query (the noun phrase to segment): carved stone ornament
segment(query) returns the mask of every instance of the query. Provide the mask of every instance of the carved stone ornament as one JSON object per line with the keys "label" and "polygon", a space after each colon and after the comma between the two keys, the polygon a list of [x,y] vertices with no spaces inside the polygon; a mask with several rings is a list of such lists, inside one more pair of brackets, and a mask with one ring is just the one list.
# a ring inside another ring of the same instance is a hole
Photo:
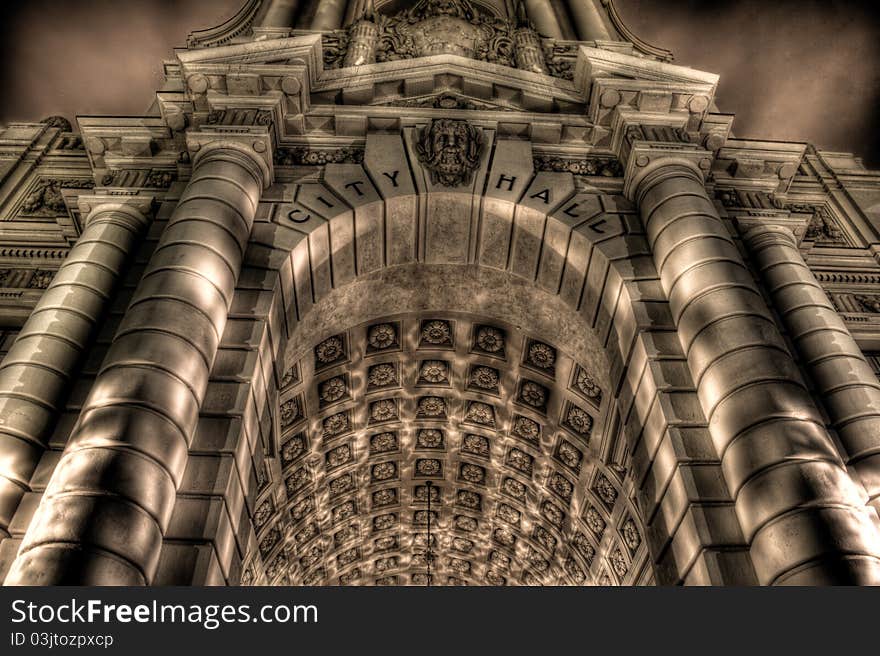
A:
{"label": "carved stone ornament", "polygon": [[95,186],[94,181],[87,179],[83,180],[70,178],[54,179],[41,180],[33,190],[27,195],[21,206],[21,213],[30,216],[54,216],[67,213],[67,209],[61,189],[91,189]]}
{"label": "carved stone ornament", "polygon": [[623,173],[623,167],[617,159],[606,157],[588,157],[580,159],[571,159],[554,156],[545,156],[541,155],[533,157],[536,171],[557,172],[569,172],[574,175],[583,176],[621,177]]}
{"label": "carved stone ornament", "polygon": [[847,240],[842,230],[840,229],[828,208],[823,206],[809,207],[796,206],[791,206],[792,211],[797,211],[803,209],[811,209],[813,213],[806,229],[805,239],[824,245],[837,245],[844,246],[848,244]]}
{"label": "carved stone ornament", "polygon": [[[467,0],[422,0],[411,7],[391,16],[374,14],[366,19],[378,28],[375,61],[393,61],[442,54],[453,54],[483,61],[510,66],[514,66],[513,22],[481,13]],[[324,63],[330,67],[342,65],[355,32],[351,29],[347,32],[339,32],[324,40]]]}
{"label": "carved stone ornament", "polygon": [[573,43],[566,44],[562,44],[555,42],[550,42],[544,44],[544,54],[547,67],[552,76],[568,80],[573,80],[577,54],[578,45]]}
{"label": "carved stone ornament", "polygon": [[321,150],[314,150],[307,147],[294,147],[292,148],[277,148],[274,153],[274,164],[278,166],[320,166],[332,163],[363,163],[364,150],[356,148],[344,148]]}
{"label": "carved stone ornament", "polygon": [[479,165],[483,147],[482,135],[479,129],[462,120],[446,119],[434,119],[429,125],[419,131],[416,149],[419,161],[430,172],[432,183],[448,187],[457,187],[470,183],[474,172]]}
{"label": "carved stone ornament", "polygon": [[875,313],[880,313],[880,296],[874,295],[856,295],[854,298],[864,312]]}
{"label": "carved stone ornament", "polygon": [[64,132],[72,132],[72,125],[64,116],[54,115],[43,119],[41,122],[51,128],[58,128]]}

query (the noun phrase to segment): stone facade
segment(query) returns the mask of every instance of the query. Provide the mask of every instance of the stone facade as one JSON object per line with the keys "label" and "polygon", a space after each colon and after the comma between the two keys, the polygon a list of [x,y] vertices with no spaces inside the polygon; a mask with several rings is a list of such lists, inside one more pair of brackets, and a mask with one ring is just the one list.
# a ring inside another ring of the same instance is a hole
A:
{"label": "stone facade", "polygon": [[880,583],[880,176],[855,158],[796,143],[751,140],[730,134],[732,118],[714,105],[718,76],[669,63],[672,55],[630,34],[610,2],[422,0],[416,4],[359,0],[249,0],[234,19],[196,34],[168,63],[154,113],[143,117],[80,117],[77,131],[62,118],[7,126],[0,134],[0,569],[6,584],[572,585]]}

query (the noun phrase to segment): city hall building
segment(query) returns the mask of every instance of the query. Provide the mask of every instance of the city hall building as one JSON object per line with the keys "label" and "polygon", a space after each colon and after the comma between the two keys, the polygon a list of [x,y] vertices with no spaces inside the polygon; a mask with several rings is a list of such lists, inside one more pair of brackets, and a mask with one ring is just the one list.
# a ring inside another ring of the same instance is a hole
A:
{"label": "city hall building", "polygon": [[144,116],[55,117],[0,129],[0,576],[7,585],[738,585],[880,584],[880,177],[850,154],[823,151],[805,143],[748,139],[714,101],[719,76],[684,66],[629,31],[610,0],[248,0],[234,18],[197,33],[164,64],[164,83]]}

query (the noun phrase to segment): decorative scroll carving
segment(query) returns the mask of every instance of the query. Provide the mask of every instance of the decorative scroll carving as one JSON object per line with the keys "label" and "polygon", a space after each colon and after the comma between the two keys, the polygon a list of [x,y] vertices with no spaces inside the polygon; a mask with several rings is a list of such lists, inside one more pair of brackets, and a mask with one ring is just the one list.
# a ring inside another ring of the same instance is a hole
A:
{"label": "decorative scroll carving", "polygon": [[57,115],[53,115],[42,120],[41,122],[51,128],[58,128],[63,132],[72,132],[72,125],[67,119],[62,116]]}
{"label": "decorative scroll carving", "polygon": [[844,233],[838,226],[829,209],[824,206],[794,205],[788,207],[794,212],[812,211],[812,216],[807,226],[805,239],[825,245],[849,245]]}
{"label": "decorative scroll carving", "polygon": [[419,131],[416,149],[419,160],[431,174],[432,183],[450,187],[455,187],[470,183],[474,170],[478,167],[483,146],[482,135],[479,129],[462,120],[444,119],[433,119],[431,124]]}
{"label": "decorative scroll carving", "polygon": [[554,42],[546,42],[544,46],[544,53],[547,69],[552,76],[567,80],[573,80],[577,54],[577,44],[562,44]]}
{"label": "decorative scroll carving", "polygon": [[38,289],[44,289],[48,287],[56,272],[55,270],[40,269],[36,270],[23,268],[5,268],[0,270],[0,288],[25,289],[23,288]]}
{"label": "decorative scroll carving", "polygon": [[[54,145],[54,148],[61,150],[83,150],[84,146],[81,136],[77,134],[62,134]],[[55,115],[43,119],[41,122],[51,128],[58,128],[63,133],[71,133],[73,128],[70,122],[62,116]]]}
{"label": "decorative scroll carving", "polygon": [[252,24],[262,4],[261,0],[248,0],[236,14],[219,26],[193,32],[187,36],[187,47],[191,48],[204,47],[215,47],[225,44],[248,29]]}
{"label": "decorative scroll carving", "polygon": [[279,148],[274,151],[274,163],[278,166],[295,166],[299,165],[312,166],[320,166],[331,163],[363,163],[364,149],[352,148],[343,148],[323,150],[314,150],[307,147],[295,147],[293,148]]}
{"label": "decorative scroll carving", "polygon": [[66,178],[62,179],[52,179],[40,181],[37,186],[25,199],[21,206],[21,213],[30,216],[55,216],[59,214],[66,214],[67,208],[61,190],[65,188],[78,189],[90,189],[94,187],[94,181],[87,179],[81,179]]}
{"label": "decorative scroll carving", "polygon": [[350,39],[348,31],[337,31],[331,34],[326,34],[322,36],[322,46],[324,67],[328,69],[341,68],[347,52]]}
{"label": "decorative scroll carving", "polygon": [[623,173],[623,167],[617,159],[608,157],[589,157],[578,159],[572,159],[553,156],[534,156],[534,164],[536,171],[565,172],[570,172],[575,175],[584,176],[621,177]]}

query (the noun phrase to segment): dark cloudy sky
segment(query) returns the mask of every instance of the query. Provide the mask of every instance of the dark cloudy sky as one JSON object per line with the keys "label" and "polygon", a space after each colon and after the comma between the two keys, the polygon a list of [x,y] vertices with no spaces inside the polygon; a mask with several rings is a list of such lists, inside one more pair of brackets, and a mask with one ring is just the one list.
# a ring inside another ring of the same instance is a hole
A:
{"label": "dark cloudy sky", "polygon": [[[879,1],[842,0],[617,0],[617,5],[634,31],[646,40],[674,51],[678,63],[721,74],[718,102],[722,111],[737,113],[734,129],[738,136],[815,142],[821,148],[855,152],[880,169],[880,14]],[[191,30],[216,25],[235,13],[244,0],[29,0],[25,2],[4,2],[0,15],[0,122],[40,119],[48,115],[137,114],[144,112],[161,80],[161,63]]]}

